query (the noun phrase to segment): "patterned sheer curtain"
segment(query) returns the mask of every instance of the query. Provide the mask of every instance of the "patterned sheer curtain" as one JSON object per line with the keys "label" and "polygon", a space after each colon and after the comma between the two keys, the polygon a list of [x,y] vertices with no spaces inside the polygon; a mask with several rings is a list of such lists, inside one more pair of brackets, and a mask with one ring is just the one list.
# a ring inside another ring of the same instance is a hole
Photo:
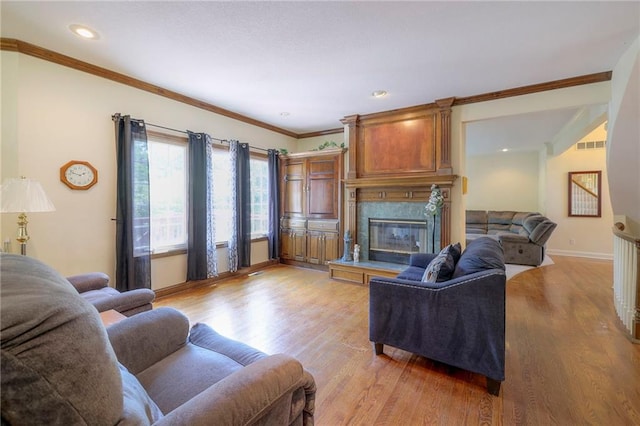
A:
{"label": "patterned sheer curtain", "polygon": [[198,133],[188,132],[189,142],[189,213],[187,260],[187,280],[198,280],[210,278],[218,275],[215,230],[213,195],[214,188],[213,181],[213,149],[211,137],[204,133]]}
{"label": "patterned sheer curtain", "polygon": [[269,197],[268,235],[268,250],[270,259],[274,259],[279,257],[279,213],[280,205],[279,158],[278,151],[273,149],[268,149],[268,165]]}
{"label": "patterned sheer curtain", "polygon": [[249,145],[245,143],[240,143],[234,139],[229,142],[230,147],[229,151],[230,155],[231,183],[232,232],[228,242],[229,260],[229,272],[235,272],[240,267],[250,266],[251,230],[251,209],[250,186],[250,158]]}
{"label": "patterned sheer curtain", "polygon": [[116,257],[116,289],[122,292],[139,288],[151,288],[151,279],[150,256],[151,252],[150,231],[149,163],[146,129],[144,121],[125,116],[116,113],[112,118],[115,124],[117,164]]}

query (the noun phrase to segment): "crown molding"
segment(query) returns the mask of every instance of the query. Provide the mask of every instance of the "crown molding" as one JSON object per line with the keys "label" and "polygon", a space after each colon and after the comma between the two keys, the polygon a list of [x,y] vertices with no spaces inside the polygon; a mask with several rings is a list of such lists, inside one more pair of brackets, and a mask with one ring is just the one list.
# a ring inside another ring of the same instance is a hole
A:
{"label": "crown molding", "polygon": [[344,128],[340,127],[342,128],[337,128],[318,131],[306,133],[298,134],[298,138],[300,139],[326,135],[342,133],[344,132]]}
{"label": "crown molding", "polygon": [[[340,133],[344,132],[344,128],[337,128],[305,133],[295,133],[214,105],[181,94],[92,64],[19,40],[7,38],[0,38],[0,50],[14,51],[42,59],[120,83],[205,110],[297,139]],[[552,90],[607,81],[611,80],[612,70],[596,73],[546,82],[498,91],[464,97],[449,98],[445,100],[453,100],[452,106],[457,106],[494,100]],[[401,111],[437,106],[437,102],[389,111],[384,111],[366,115],[371,117]]]}
{"label": "crown molding", "polygon": [[298,134],[240,114],[181,94],[146,82],[135,78],[100,67],[20,40],[0,38],[0,50],[14,51],[58,64],[139,89],[189,105],[259,127],[298,139]]}
{"label": "crown molding", "polygon": [[601,82],[610,81],[612,76],[612,71],[605,71],[586,75],[557,80],[498,91],[465,97],[455,98],[452,106],[456,106],[474,103],[483,102],[505,98],[564,88]]}

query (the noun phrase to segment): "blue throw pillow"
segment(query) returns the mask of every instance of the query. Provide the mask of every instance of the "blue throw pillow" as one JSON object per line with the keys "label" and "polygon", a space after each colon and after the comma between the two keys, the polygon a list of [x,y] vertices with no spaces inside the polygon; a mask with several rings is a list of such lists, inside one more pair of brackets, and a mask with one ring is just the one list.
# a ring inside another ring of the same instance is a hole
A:
{"label": "blue throw pillow", "polygon": [[451,245],[446,246],[429,264],[425,270],[421,281],[429,283],[442,282],[451,279],[455,266],[455,261],[456,249],[457,249],[458,257],[460,252],[459,243],[457,248]]}

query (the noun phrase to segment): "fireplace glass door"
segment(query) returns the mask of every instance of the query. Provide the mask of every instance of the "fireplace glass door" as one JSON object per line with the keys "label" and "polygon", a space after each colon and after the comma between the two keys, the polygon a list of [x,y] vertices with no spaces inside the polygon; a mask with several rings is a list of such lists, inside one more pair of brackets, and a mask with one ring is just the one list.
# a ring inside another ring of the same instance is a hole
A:
{"label": "fireplace glass door", "polygon": [[427,242],[428,236],[427,225],[426,221],[390,219],[375,219],[369,218],[369,259],[371,260],[405,264],[409,264],[409,258],[412,253],[427,252],[428,246]]}

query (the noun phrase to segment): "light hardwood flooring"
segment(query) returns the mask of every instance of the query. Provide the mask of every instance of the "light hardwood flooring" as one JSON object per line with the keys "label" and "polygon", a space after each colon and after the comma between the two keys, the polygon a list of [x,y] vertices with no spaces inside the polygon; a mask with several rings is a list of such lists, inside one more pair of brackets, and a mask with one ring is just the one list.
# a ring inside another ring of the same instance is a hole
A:
{"label": "light hardwood flooring", "polygon": [[506,379],[497,398],[486,393],[484,377],[460,370],[451,372],[444,365],[385,345],[385,355],[375,356],[368,338],[368,287],[328,279],[328,273],[282,265],[267,268],[257,275],[234,278],[208,287],[195,289],[158,300],[153,306],[172,306],[184,312],[192,322],[204,322],[228,337],[242,341],[268,353],[286,353],[295,357],[314,375],[317,385],[315,421],[317,425],[474,425],[478,424],[505,425],[640,425],[640,345],[634,345],[625,336],[612,304],[612,262],[553,256],[555,264],[527,271],[510,279],[507,284],[506,345]]}

